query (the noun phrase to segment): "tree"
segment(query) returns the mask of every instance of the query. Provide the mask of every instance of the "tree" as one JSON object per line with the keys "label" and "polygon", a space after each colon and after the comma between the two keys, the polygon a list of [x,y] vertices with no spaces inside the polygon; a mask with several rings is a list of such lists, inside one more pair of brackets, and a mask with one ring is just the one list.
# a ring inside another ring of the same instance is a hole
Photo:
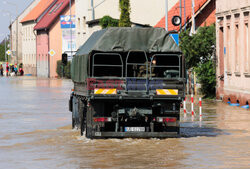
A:
{"label": "tree", "polygon": [[211,25],[213,26],[205,27],[201,27],[197,30],[197,34],[195,34],[191,36],[189,36],[189,28],[187,31],[183,31],[180,35],[180,47],[184,54],[186,59],[186,64],[187,68],[190,68],[198,66],[198,64],[203,63],[211,59],[212,56],[214,51],[215,45],[216,36],[215,35],[215,25]]}
{"label": "tree", "polygon": [[194,70],[197,74],[197,77],[202,86],[201,90],[204,95],[204,97],[210,97],[210,98],[215,96],[215,92],[216,78],[214,58],[215,48],[216,37],[215,34],[215,25],[211,25],[213,26],[205,27],[200,27],[197,31],[197,33],[191,36],[190,37],[189,32],[191,30],[183,31],[180,35],[180,47],[183,52],[184,55],[186,60],[186,65],[187,69],[194,68]]}
{"label": "tree", "polygon": [[107,15],[105,16],[100,19],[100,23],[99,24],[101,25],[102,29],[109,27],[118,27],[119,25],[119,20],[117,19],[115,19]]}
{"label": "tree", "polygon": [[4,44],[1,44],[0,47],[0,61],[5,61],[5,48]]}
{"label": "tree", "polygon": [[131,10],[130,5],[130,0],[119,0],[119,6],[121,14],[120,13],[119,27],[131,27],[130,14]]}

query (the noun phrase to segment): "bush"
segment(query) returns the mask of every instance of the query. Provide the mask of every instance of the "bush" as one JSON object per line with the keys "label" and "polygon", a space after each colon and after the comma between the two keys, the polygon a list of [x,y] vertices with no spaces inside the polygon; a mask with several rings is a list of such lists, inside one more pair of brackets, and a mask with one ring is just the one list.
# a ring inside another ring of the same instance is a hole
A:
{"label": "bush", "polygon": [[100,19],[100,23],[99,24],[101,25],[102,29],[109,27],[118,27],[119,23],[119,20],[117,19],[115,19],[107,15],[105,16],[104,16]]}
{"label": "bush", "polygon": [[56,71],[59,77],[65,77],[71,79],[71,71],[70,73],[71,62],[68,61],[66,66],[64,66],[64,76],[62,76],[63,71],[62,70],[63,66],[62,68],[62,61],[60,60],[58,61],[57,62],[57,67]]}
{"label": "bush", "polygon": [[203,64],[200,64],[199,66],[195,68],[195,72],[197,73],[198,79],[202,86],[201,88],[201,92],[203,93],[205,98],[213,98],[215,97],[215,93],[216,89],[215,90],[216,82],[216,75],[215,66],[212,60],[210,60]]}

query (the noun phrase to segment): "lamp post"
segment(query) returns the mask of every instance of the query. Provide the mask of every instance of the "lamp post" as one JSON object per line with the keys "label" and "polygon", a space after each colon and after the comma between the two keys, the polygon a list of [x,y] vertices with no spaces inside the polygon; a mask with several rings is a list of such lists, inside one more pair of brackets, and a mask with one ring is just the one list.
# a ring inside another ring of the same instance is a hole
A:
{"label": "lamp post", "polygon": [[18,5],[14,3],[7,1],[3,1],[4,4],[8,4],[14,6],[16,9],[16,62],[18,66]]}
{"label": "lamp post", "polygon": [[73,57],[72,54],[72,13],[71,9],[72,5],[71,0],[70,1],[70,5],[69,3],[70,7],[70,42],[71,46],[70,44],[71,48],[71,56],[69,57]]}

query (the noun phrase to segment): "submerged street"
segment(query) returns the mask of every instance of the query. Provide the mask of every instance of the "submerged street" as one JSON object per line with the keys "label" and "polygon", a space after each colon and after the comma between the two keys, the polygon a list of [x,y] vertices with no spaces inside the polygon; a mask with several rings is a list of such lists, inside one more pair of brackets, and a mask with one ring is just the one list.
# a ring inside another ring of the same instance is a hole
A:
{"label": "submerged street", "polygon": [[[224,103],[213,101],[203,101],[203,118],[200,120],[197,112],[194,120],[189,113],[186,118],[181,112],[181,138],[159,139],[119,139],[91,140],[81,136],[79,130],[71,130],[71,112],[68,111],[68,100],[71,92],[72,84],[71,80],[49,79],[44,79],[32,77],[0,77],[0,168],[164,168],[168,167],[173,168],[250,168],[250,111],[236,107],[231,107]],[[198,106],[195,104],[195,111],[198,112]],[[190,103],[187,108],[190,112]]]}

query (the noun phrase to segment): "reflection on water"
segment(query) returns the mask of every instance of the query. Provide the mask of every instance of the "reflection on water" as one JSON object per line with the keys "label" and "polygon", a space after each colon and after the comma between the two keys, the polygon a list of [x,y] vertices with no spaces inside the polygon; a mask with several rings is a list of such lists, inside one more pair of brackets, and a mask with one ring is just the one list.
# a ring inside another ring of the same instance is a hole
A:
{"label": "reflection on water", "polygon": [[92,140],[81,137],[79,131],[71,130],[71,115],[68,111],[67,103],[72,85],[71,81],[67,80],[47,79],[38,79],[30,77],[24,77],[22,78],[0,78],[0,92],[1,96],[0,113],[0,168],[167,168],[165,167],[175,168],[249,168],[250,164],[250,131],[249,118],[250,111],[234,107],[230,107],[223,103],[212,101],[204,101],[203,108],[203,117],[201,122],[198,115],[192,120],[191,115],[187,114],[186,119],[181,113],[181,132],[182,138],[160,139],[108,139]]}

